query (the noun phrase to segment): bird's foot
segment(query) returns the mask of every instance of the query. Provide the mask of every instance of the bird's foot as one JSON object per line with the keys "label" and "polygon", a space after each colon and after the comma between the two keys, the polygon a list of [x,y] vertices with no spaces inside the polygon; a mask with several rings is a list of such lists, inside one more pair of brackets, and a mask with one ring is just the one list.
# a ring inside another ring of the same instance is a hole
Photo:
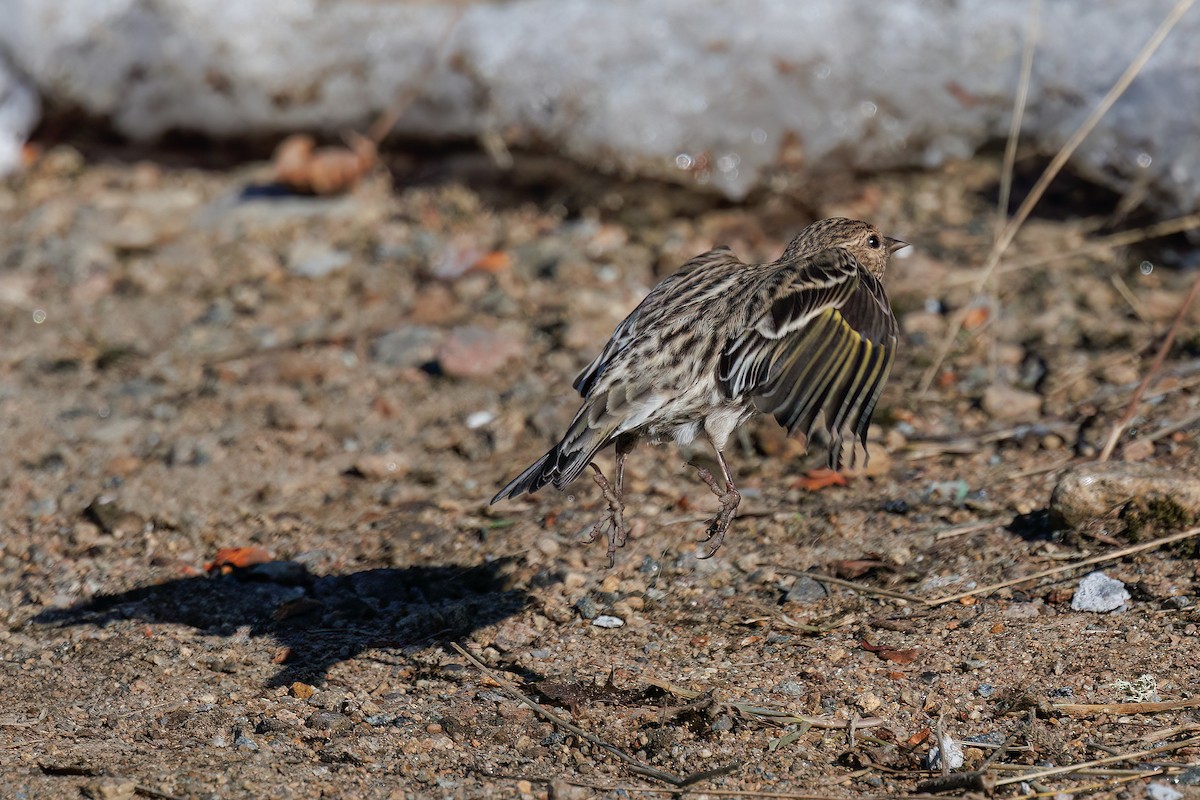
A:
{"label": "bird's foot", "polygon": [[608,550],[607,548],[608,565],[610,569],[614,566],[616,549],[625,545],[629,531],[623,515],[624,506],[619,493],[614,490],[599,468],[593,462],[592,467],[595,472],[593,478],[608,505],[604,517],[592,527],[583,542],[587,544],[594,542],[602,530],[607,529]]}
{"label": "bird's foot", "polygon": [[696,464],[692,463],[700,478],[719,499],[720,509],[706,530],[707,536],[700,542],[709,544],[701,558],[706,559],[712,557],[722,545],[725,535],[737,512],[742,497],[732,482],[726,482],[724,489],[718,483],[710,471]]}

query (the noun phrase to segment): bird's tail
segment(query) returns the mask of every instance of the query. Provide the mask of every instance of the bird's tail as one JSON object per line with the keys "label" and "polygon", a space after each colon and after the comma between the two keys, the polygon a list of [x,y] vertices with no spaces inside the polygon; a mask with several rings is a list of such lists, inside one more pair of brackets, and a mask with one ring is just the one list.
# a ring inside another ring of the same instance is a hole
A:
{"label": "bird's tail", "polygon": [[492,505],[505,498],[515,497],[527,492],[532,493],[550,483],[559,489],[578,478],[597,453],[611,441],[612,426],[595,427],[588,420],[588,409],[586,405],[576,417],[561,441],[498,492],[491,501]]}

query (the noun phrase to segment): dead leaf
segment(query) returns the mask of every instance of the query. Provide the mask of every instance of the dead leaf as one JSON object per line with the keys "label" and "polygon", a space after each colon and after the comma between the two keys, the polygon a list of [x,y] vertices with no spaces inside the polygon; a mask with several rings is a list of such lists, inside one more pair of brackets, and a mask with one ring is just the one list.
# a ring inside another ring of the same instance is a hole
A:
{"label": "dead leaf", "polygon": [[832,562],[831,566],[836,576],[844,579],[851,580],[859,577],[874,569],[885,568],[889,566],[886,562],[875,558],[865,558],[852,560],[840,560]]}
{"label": "dead leaf", "polygon": [[881,646],[873,645],[864,639],[860,643],[861,647],[869,652],[871,652],[886,660],[902,665],[906,665],[915,661],[919,656],[919,650],[915,649],[897,649],[885,646]]}
{"label": "dead leaf", "polygon": [[846,476],[839,472],[828,468],[819,468],[808,472],[796,481],[795,487],[815,492],[831,486],[844,486],[848,483]]}
{"label": "dead leaf", "polygon": [[217,552],[213,560],[205,565],[204,570],[209,573],[219,572],[223,574],[228,574],[237,569],[247,568],[254,565],[272,561],[273,557],[267,550],[256,546],[221,548]]}

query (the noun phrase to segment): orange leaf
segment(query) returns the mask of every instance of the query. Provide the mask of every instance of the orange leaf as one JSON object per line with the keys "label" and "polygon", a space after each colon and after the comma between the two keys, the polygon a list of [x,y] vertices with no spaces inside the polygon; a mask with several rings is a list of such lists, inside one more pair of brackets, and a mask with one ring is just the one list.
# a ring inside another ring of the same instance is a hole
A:
{"label": "orange leaf", "polygon": [[873,653],[886,660],[902,665],[910,664],[918,658],[919,654],[919,650],[915,649],[896,649],[885,646],[872,645],[865,639],[860,642],[863,649]]}
{"label": "orange leaf", "polygon": [[932,734],[932,730],[927,727],[914,734],[908,739],[905,741],[904,746],[911,749],[916,747],[928,739]]}
{"label": "orange leaf", "polygon": [[507,270],[511,264],[511,257],[506,253],[502,251],[493,251],[484,254],[478,258],[472,266],[475,269],[491,273],[497,273]]}
{"label": "orange leaf", "polygon": [[815,492],[831,486],[847,486],[847,478],[839,472],[826,468],[822,468],[809,471],[795,483],[798,487]]}
{"label": "orange leaf", "polygon": [[227,574],[235,569],[245,568],[258,564],[273,561],[272,555],[262,547],[250,546],[246,547],[223,548],[218,551],[213,560],[205,565],[205,571],[210,573],[219,571],[223,574]]}
{"label": "orange leaf", "polygon": [[969,331],[976,329],[983,325],[988,319],[990,315],[989,309],[985,306],[972,306],[966,313],[963,319],[962,326],[964,330]]}

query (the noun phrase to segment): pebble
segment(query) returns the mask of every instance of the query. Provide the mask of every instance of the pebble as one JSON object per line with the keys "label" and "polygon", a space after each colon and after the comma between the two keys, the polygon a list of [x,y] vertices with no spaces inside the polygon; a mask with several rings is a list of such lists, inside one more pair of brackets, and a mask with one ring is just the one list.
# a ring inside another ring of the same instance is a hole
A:
{"label": "pebble", "polygon": [[934,770],[940,770],[942,765],[942,754],[945,753],[945,760],[950,770],[956,770],[961,768],[965,762],[965,757],[962,746],[960,743],[947,736],[942,738],[938,746],[934,747],[927,755],[926,762],[929,769]]}
{"label": "pebble", "polygon": [[350,718],[343,714],[326,710],[319,710],[309,716],[305,723],[307,728],[332,734],[349,729],[352,725]]}
{"label": "pebble", "polygon": [[371,355],[374,360],[390,366],[402,368],[417,368],[435,361],[437,354],[437,348],[442,338],[442,333],[430,327],[419,325],[410,325],[396,329],[375,339],[371,347]]}
{"label": "pebble", "polygon": [[1182,792],[1165,782],[1158,781],[1150,782],[1146,787],[1146,796],[1152,800],[1181,800],[1184,796]]}
{"label": "pebble", "polygon": [[1066,472],[1060,479],[1050,498],[1050,514],[1058,521],[1074,528],[1094,519],[1107,516],[1133,498],[1143,498],[1156,495],[1168,497],[1182,509],[1194,516],[1200,516],[1200,476],[1175,469],[1167,469],[1148,464],[1113,462],[1080,465]]}
{"label": "pebble", "polygon": [[410,458],[406,454],[398,452],[390,452],[381,454],[370,454],[362,456],[354,462],[353,470],[362,477],[369,479],[400,479],[407,475],[410,469]]}
{"label": "pebble", "polygon": [[86,784],[82,788],[82,794],[91,800],[131,800],[137,795],[137,785],[131,781],[116,779],[107,779]]}
{"label": "pebble", "polygon": [[1022,390],[1006,385],[997,384],[988,387],[984,392],[981,403],[985,412],[994,419],[1005,421],[1028,421],[1037,419],[1041,414],[1042,397],[1035,393]]}
{"label": "pebble", "polygon": [[624,626],[625,621],[618,617],[610,615],[598,615],[592,622],[593,626],[612,629]]}
{"label": "pebble", "polygon": [[1108,577],[1103,571],[1096,571],[1089,574],[1082,579],[1071,601],[1071,608],[1075,611],[1096,612],[1100,613],[1115,611],[1126,605],[1130,599],[1130,594],[1121,581]]}
{"label": "pebble", "polygon": [[599,614],[599,609],[594,599],[589,595],[584,595],[575,602],[574,606],[582,618],[588,620],[593,620],[597,618]]}
{"label": "pebble", "polygon": [[288,260],[288,268],[291,273],[300,277],[315,279],[322,278],[349,265],[352,259],[349,253],[329,247],[319,242],[301,241],[292,246]]}
{"label": "pebble", "polygon": [[856,699],[855,703],[864,713],[868,714],[872,713],[878,709],[883,705],[883,701],[878,696],[870,692],[863,694]]}
{"label": "pebble", "polygon": [[477,326],[465,326],[454,329],[437,349],[437,360],[443,372],[448,375],[461,378],[475,378],[488,376],[500,370],[508,361],[521,355],[524,349],[522,341],[507,333]]}
{"label": "pebble", "polygon": [[823,584],[811,577],[799,574],[785,596],[785,601],[789,602],[806,603],[815,602],[828,597],[828,592]]}

